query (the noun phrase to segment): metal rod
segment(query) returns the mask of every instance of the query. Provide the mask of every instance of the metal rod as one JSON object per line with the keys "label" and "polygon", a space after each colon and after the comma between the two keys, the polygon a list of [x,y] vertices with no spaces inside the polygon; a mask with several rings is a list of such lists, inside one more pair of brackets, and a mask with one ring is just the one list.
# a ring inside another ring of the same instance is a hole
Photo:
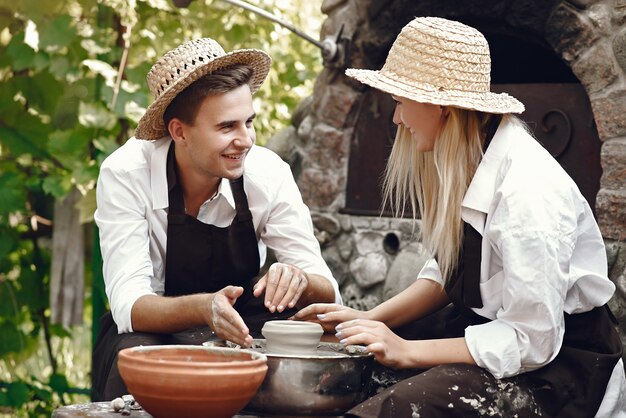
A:
{"label": "metal rod", "polygon": [[314,39],[305,33],[301,31],[289,23],[282,20],[276,16],[258,7],[249,4],[243,1],[237,0],[222,0],[233,5],[241,7],[254,13],[264,17],[276,23],[289,30],[311,43],[315,45],[323,51],[326,47],[319,41]]}

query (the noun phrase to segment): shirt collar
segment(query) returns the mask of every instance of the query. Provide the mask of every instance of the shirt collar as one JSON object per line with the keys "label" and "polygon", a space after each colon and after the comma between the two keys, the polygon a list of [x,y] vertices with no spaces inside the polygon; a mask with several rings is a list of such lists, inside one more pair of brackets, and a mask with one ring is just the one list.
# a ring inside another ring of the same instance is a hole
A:
{"label": "shirt collar", "polygon": [[228,179],[222,178],[222,179],[218,187],[217,197],[221,195],[222,195],[233,209],[235,209],[235,203],[234,198],[231,187],[230,182]]}
{"label": "shirt collar", "polygon": [[473,226],[477,230],[482,233],[485,217],[493,200],[496,184],[495,180],[503,160],[514,142],[515,136],[514,131],[519,128],[516,123],[509,121],[503,121],[498,128],[479,165],[474,175],[462,202],[462,218]]}
{"label": "shirt collar", "polygon": [[154,150],[151,156],[150,167],[151,185],[153,206],[153,210],[168,208],[169,204],[167,182],[167,156],[170,144],[172,140],[168,135],[158,140],[154,141]]}

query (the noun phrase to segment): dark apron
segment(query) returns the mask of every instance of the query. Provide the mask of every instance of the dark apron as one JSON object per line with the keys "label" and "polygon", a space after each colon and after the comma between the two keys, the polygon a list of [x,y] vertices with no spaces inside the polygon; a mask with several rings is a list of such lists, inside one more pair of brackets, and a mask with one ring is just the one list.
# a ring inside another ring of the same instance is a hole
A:
{"label": "dark apron", "polygon": [[[617,322],[606,305],[585,313],[570,315],[565,313],[565,333],[562,347],[556,358],[549,364],[537,370],[509,378],[496,379],[486,371],[476,366],[461,364],[442,365],[402,381],[353,409],[345,416],[372,417],[408,417],[418,415],[433,417],[464,416],[522,416],[526,417],[545,416],[568,418],[593,417],[602,402],[608,381],[622,353],[622,346],[615,326]],[[481,235],[469,225],[465,223],[463,247],[458,265],[445,288],[453,307],[438,319],[444,322],[442,338],[463,337],[466,327],[486,323],[490,320],[475,313],[471,308],[483,307],[480,288]],[[429,326],[434,327],[431,317]]]}
{"label": "dark apron", "polygon": [[[258,339],[264,322],[271,319],[285,319],[295,313],[294,309],[272,314],[263,306],[263,297],[254,298],[252,293],[254,280],[259,274],[260,259],[254,226],[243,184],[243,176],[230,182],[236,208],[235,218],[227,228],[206,224],[185,213],[182,187],[178,184],[173,141],[167,156],[167,173],[169,202],[164,296],[177,296],[201,293],[213,293],[229,285],[242,286],[245,292],[237,301],[234,307],[240,314],[249,328],[252,336]],[[117,369],[117,354],[121,349],[141,345],[174,344],[200,344],[214,337],[209,326],[197,327],[183,332],[172,334],[162,334],[138,332],[119,334],[111,313],[106,313],[101,320],[101,330],[93,351],[92,376],[92,400],[109,400],[128,393]]]}

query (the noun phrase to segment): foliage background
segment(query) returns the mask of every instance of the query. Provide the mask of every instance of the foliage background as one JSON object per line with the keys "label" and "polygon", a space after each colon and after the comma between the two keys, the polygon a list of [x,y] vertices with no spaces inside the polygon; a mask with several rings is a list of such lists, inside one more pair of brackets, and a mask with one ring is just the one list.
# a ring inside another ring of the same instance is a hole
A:
{"label": "foliage background", "polygon": [[[168,0],[0,0],[0,415],[21,416],[50,416],[52,410],[62,404],[88,401],[91,342],[91,277],[87,274],[85,324],[67,329],[50,323],[49,290],[51,231],[44,220],[54,220],[54,200],[64,198],[72,189],[78,189],[82,197],[78,205],[87,232],[92,231],[92,215],[95,208],[94,189],[100,163],[132,134],[138,120],[151,100],[145,81],[146,72],[157,58],[186,40],[206,36],[216,39],[227,51],[239,48],[258,48],[269,52],[274,60],[269,77],[255,97],[257,137],[260,144],[287,124],[294,107],[312,91],[314,79],[321,69],[320,52],[315,47],[273,23],[219,0],[195,0],[186,8],[177,8]],[[322,18],[320,10],[321,0],[253,0],[249,2],[273,13],[313,36],[319,34]]]}

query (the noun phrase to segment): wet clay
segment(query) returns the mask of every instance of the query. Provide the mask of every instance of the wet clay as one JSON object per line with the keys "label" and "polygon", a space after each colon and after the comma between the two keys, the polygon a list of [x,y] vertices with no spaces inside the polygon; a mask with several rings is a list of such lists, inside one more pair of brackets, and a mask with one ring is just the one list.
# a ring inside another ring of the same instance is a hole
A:
{"label": "wet clay", "polygon": [[264,325],[261,332],[266,340],[266,347],[267,353],[274,354],[299,355],[315,355],[323,333],[323,329],[320,324],[308,322],[285,320],[277,320],[275,321],[267,321]]}

